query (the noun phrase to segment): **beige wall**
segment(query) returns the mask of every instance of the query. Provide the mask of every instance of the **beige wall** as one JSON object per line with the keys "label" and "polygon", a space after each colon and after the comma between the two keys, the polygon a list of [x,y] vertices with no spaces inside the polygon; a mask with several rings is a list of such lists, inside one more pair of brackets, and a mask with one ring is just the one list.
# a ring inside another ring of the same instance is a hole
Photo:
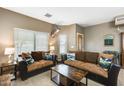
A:
{"label": "beige wall", "polygon": [[75,50],[76,46],[76,40],[74,39],[76,39],[75,35],[76,29],[76,25],[75,24],[71,24],[73,25],[62,26],[60,31],[56,37],[52,39],[54,41],[54,45],[56,50],[55,50],[57,55],[58,53],[59,55],[59,42],[60,44],[59,39],[59,35],[64,34],[68,35],[67,36],[67,51],[72,50],[71,47],[72,46],[74,46],[73,50]]}
{"label": "beige wall", "polygon": [[46,22],[31,18],[32,17],[25,16],[11,11],[1,8],[0,9],[0,62],[6,62],[7,58],[8,57],[4,56],[4,51],[5,47],[8,47],[13,46],[13,34],[14,28],[20,28],[32,30],[37,31],[45,31],[50,32],[52,28],[52,24],[50,24]]}
{"label": "beige wall", "polygon": [[[50,24],[46,22],[35,19],[24,15],[13,12],[2,8],[0,8],[0,62],[7,62],[8,59],[7,56],[4,55],[4,51],[6,47],[14,47],[13,41],[14,28],[19,28],[31,30],[38,31],[44,31],[51,32],[52,28],[52,24]],[[58,55],[59,53],[59,35],[62,34],[66,34],[67,36],[68,51],[72,50],[76,50],[76,32],[80,32],[81,34],[82,29],[79,25],[73,24],[71,25],[63,26],[62,25],[61,30],[57,36],[58,37],[56,37],[52,39],[49,40],[52,40],[54,42],[55,48],[57,50],[55,50]],[[72,47],[73,45],[73,49]]]}
{"label": "beige wall", "polygon": [[81,25],[76,24],[76,32],[82,34],[84,34],[84,27],[79,26]]}
{"label": "beige wall", "polygon": [[[84,27],[81,27],[81,26],[77,24],[76,27],[76,33],[78,33],[81,34],[82,34],[82,50],[84,50],[85,46],[84,45],[84,40],[85,42],[84,38],[85,40],[84,36],[85,38],[84,31]],[[78,38],[77,34],[76,35],[76,40],[77,38],[76,43],[76,45],[78,51]]]}
{"label": "beige wall", "polygon": [[[85,34],[85,50],[88,51],[96,51],[100,52],[106,50],[114,50],[119,51],[120,49],[120,37],[118,32],[117,31],[117,27],[115,27],[113,22],[109,22],[111,23],[105,23],[93,26],[87,27],[84,28],[76,24],[75,24],[64,26],[61,27],[61,31],[59,33],[57,37],[53,38],[54,43],[56,51],[56,53],[59,53],[59,35],[62,34],[67,34],[68,40],[68,51],[71,50],[77,50],[76,45],[76,34],[77,32],[83,34]],[[30,17],[13,12],[2,8],[0,8],[0,62],[6,62],[7,58],[8,57],[4,56],[4,51],[5,47],[8,47],[13,46],[13,34],[14,28],[19,28],[32,30],[37,31],[45,31],[50,32],[52,29],[52,24],[50,24],[46,22],[35,19],[34,19]],[[110,34],[114,35],[114,46],[110,47],[108,47],[104,46],[104,41],[103,39],[105,34]],[[119,28],[123,31],[124,30],[124,26],[122,26]],[[70,48],[73,46],[75,48]]]}
{"label": "beige wall", "polygon": [[[118,31],[117,33],[117,28],[114,24],[114,22],[109,22],[111,23],[105,23],[93,26],[87,27],[85,29],[85,50],[88,51],[96,51],[101,52],[105,50],[111,50],[120,51],[120,36]],[[104,46],[104,38],[103,40],[105,34],[110,34],[114,35],[114,46]],[[124,26],[121,26],[120,28],[123,32],[124,30]]]}
{"label": "beige wall", "polygon": [[68,35],[67,36],[67,51],[76,51],[77,50],[77,46],[76,42],[77,44],[76,40],[77,42],[76,38],[76,34],[77,32],[83,34],[84,32],[83,33],[84,29],[82,27],[76,24],[73,24],[71,25],[62,26],[61,28],[61,30],[58,34],[57,37],[56,37],[53,39],[50,40],[54,41],[54,45],[56,50],[55,50],[58,55],[59,53],[59,42],[60,44],[59,39],[59,35],[64,34]]}

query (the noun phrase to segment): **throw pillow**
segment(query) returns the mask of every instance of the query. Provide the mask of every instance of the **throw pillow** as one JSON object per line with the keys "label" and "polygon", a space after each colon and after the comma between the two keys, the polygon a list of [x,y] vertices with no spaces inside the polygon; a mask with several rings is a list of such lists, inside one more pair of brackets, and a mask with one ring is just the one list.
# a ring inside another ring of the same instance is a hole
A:
{"label": "throw pillow", "polygon": [[33,51],[32,50],[31,55],[35,61],[43,60],[42,59],[42,51]]}
{"label": "throw pillow", "polygon": [[52,60],[52,55],[48,54],[49,53],[45,53],[45,58],[43,59],[48,60]]}
{"label": "throw pillow", "polygon": [[30,57],[30,53],[28,52],[22,52],[21,56],[23,60],[24,60],[29,57]]}
{"label": "throw pillow", "polygon": [[[100,54],[99,60],[99,64],[103,69],[108,70],[110,68],[112,61],[112,56],[107,54],[106,56],[106,54],[102,54],[101,56]],[[109,57],[108,58],[108,56],[109,56]],[[111,57],[110,58],[110,56],[111,56]]]}
{"label": "throw pillow", "polygon": [[25,60],[27,64],[28,65],[29,65],[35,62],[34,61],[34,60],[31,56],[25,59]]}
{"label": "throw pillow", "polygon": [[75,53],[67,53],[67,60],[75,60]]}

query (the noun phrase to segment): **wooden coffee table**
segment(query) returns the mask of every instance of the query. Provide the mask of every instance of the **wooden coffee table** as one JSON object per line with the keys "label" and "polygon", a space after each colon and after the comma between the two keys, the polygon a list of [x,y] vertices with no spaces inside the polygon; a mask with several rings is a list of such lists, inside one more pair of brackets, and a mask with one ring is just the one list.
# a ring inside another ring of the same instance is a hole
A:
{"label": "wooden coffee table", "polygon": [[[58,64],[60,65],[56,65],[56,66],[51,68],[51,80],[57,84],[58,85],[70,86],[71,85],[78,85],[78,86],[83,84],[83,85],[85,84],[81,83],[81,80],[85,77],[86,77],[86,84],[84,85],[87,85],[87,79],[86,75],[89,73],[86,71],[80,70],[70,66],[63,64]],[[53,75],[53,73],[55,74],[57,75]]]}

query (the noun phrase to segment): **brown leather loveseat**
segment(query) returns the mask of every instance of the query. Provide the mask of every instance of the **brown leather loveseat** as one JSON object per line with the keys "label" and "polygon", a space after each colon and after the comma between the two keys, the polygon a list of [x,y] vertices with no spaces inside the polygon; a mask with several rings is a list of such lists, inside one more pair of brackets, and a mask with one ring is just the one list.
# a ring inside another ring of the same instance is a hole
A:
{"label": "brown leather loveseat", "polygon": [[[75,59],[77,60],[67,60],[67,54],[62,55],[62,60],[64,63],[65,64],[66,64],[73,67],[83,70],[85,70],[89,72],[87,76],[88,78],[103,84],[106,85],[117,85],[117,78],[120,68],[121,67],[115,66],[117,65],[111,65],[110,69],[108,69],[108,71],[99,66],[98,60],[99,56],[99,53],[95,52],[77,51],[73,52],[75,51],[72,52],[75,53]],[[113,71],[115,70],[112,71],[113,67],[115,67],[113,68],[117,70]],[[110,77],[111,81],[107,79],[109,79]],[[111,72],[112,73],[110,73],[110,70]],[[111,74],[112,74],[113,75],[109,75]],[[113,64],[113,62],[111,63]]]}
{"label": "brown leather loveseat", "polygon": [[[51,60],[47,60],[44,58],[45,54],[45,52],[41,51],[33,51],[32,50],[31,55],[34,60],[34,62],[33,63],[28,65],[26,62],[27,61],[21,60],[23,61],[19,62],[19,71],[21,79],[23,80],[27,79],[27,78],[37,74],[45,71],[51,69],[49,68],[55,65],[56,57],[55,55],[52,55],[52,59]],[[27,56],[27,54],[23,54],[23,56]]]}

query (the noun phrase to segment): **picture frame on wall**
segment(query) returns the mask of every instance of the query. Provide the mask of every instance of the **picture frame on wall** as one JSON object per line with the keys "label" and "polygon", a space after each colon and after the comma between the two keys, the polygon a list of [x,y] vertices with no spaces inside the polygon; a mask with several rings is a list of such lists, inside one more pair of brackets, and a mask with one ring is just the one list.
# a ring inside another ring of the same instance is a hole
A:
{"label": "picture frame on wall", "polygon": [[114,36],[110,34],[108,34],[104,36],[104,46],[113,46],[114,44]]}

